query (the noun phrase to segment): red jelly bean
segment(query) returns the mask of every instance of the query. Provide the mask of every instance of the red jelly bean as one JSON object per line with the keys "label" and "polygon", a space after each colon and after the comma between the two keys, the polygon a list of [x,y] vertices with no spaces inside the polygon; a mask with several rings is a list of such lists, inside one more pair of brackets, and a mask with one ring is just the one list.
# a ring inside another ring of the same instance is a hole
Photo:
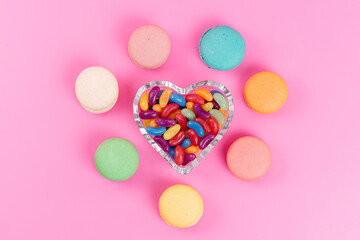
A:
{"label": "red jelly bean", "polygon": [[197,103],[201,105],[205,104],[205,100],[201,97],[198,95],[194,94],[190,94],[186,96],[186,101],[189,102]]}
{"label": "red jelly bean", "polygon": [[181,165],[183,164],[184,160],[184,151],[181,145],[177,145],[175,148],[175,163],[180,166]]}
{"label": "red jelly bean", "polygon": [[175,115],[175,119],[181,127],[182,130],[186,130],[187,126],[187,120],[185,116],[180,113]]}
{"label": "red jelly bean", "polygon": [[199,137],[194,129],[188,129],[187,132],[188,137],[190,140],[192,144],[192,145],[197,146],[198,146],[200,138],[199,140]]}
{"label": "red jelly bean", "polygon": [[219,125],[217,121],[214,117],[211,117],[209,120],[209,124],[211,129],[211,133],[215,135],[217,135],[219,131]]}
{"label": "red jelly bean", "polygon": [[203,129],[205,133],[210,133],[211,131],[210,125],[203,119],[199,117],[196,117],[194,121],[200,124]]}
{"label": "red jelly bean", "polygon": [[186,134],[184,130],[182,130],[178,132],[174,137],[169,140],[169,145],[171,146],[175,146],[179,144],[185,139],[186,135]]}
{"label": "red jelly bean", "polygon": [[179,105],[175,103],[171,103],[167,105],[166,105],[163,109],[161,113],[161,117],[163,118],[167,118],[170,114],[178,109],[179,109]]}

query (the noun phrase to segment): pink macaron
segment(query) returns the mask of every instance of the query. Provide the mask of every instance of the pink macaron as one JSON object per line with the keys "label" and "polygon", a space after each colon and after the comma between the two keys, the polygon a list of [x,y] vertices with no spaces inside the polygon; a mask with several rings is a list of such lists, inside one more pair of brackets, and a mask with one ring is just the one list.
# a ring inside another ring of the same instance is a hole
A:
{"label": "pink macaron", "polygon": [[255,137],[247,136],[238,139],[232,143],[228,150],[227,155],[227,163],[228,167],[232,174],[239,178],[243,180],[248,181],[254,180],[262,177],[267,172],[270,167],[271,161],[271,155],[270,150],[266,143]]}

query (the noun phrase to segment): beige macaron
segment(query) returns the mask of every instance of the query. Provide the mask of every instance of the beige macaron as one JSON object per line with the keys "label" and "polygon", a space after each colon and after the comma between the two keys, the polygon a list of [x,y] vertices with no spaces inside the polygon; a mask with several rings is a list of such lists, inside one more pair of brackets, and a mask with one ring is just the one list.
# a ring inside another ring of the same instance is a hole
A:
{"label": "beige macaron", "polygon": [[103,113],[111,109],[115,104],[118,98],[119,90],[118,83],[116,77],[108,70],[102,67],[97,66],[93,66],[85,69],[79,74],[76,80],[75,86],[75,90],[76,96],[82,107],[88,111],[92,113]]}

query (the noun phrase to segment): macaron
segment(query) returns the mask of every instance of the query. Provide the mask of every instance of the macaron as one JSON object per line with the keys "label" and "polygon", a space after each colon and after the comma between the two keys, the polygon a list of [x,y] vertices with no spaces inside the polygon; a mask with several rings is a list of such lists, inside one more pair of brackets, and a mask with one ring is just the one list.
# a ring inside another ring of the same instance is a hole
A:
{"label": "macaron", "polygon": [[171,45],[170,39],[167,33],[161,28],[157,26],[151,25],[146,25],[138,28],[132,33],[128,42],[128,53],[133,62],[137,65],[145,69],[154,69],[159,67],[165,63],[170,53]]}
{"label": "macaron", "polygon": [[200,219],[203,214],[203,203],[202,199],[200,195],[196,190],[189,186],[180,184],[178,184],[170,187],[163,192],[160,198],[159,203],[159,210],[161,218],[168,224],[175,227],[180,228],[186,228],[195,225]]}
{"label": "macaron", "polygon": [[251,77],[246,83],[244,91],[244,97],[245,101],[249,107],[254,111],[259,113],[266,114],[273,113],[279,110],[283,105],[285,103],[288,96],[288,92],[286,83],[278,74],[271,72],[266,71],[255,74]]}
{"label": "macaron", "polygon": [[117,181],[122,181],[127,179],[131,177],[136,171],[138,167],[139,162],[139,158],[138,151],[132,143],[127,140],[119,138],[111,138],[101,143],[97,149],[94,157],[95,161],[95,165],[100,174],[106,178],[110,180]]}
{"label": "macaron", "polygon": [[213,28],[208,29],[202,36],[200,40],[199,47],[199,53],[202,60],[207,66],[213,69],[224,71],[230,70],[236,68],[243,60],[245,52],[245,42],[242,36],[234,29],[229,26],[224,25],[220,25]]}
{"label": "macaron", "polygon": [[255,137],[247,136],[238,139],[232,143],[229,149],[228,149],[226,158],[228,167],[232,174],[240,179],[247,181],[255,180],[262,177],[266,173],[270,167],[271,161],[271,155],[270,150],[266,143]]}
{"label": "macaron", "polygon": [[88,111],[92,113],[103,113],[111,109],[115,104],[118,98],[119,90],[118,83],[116,78],[110,71],[105,68],[97,66],[93,66],[85,69],[79,74],[76,80],[75,86],[75,90],[76,96],[82,107]]}

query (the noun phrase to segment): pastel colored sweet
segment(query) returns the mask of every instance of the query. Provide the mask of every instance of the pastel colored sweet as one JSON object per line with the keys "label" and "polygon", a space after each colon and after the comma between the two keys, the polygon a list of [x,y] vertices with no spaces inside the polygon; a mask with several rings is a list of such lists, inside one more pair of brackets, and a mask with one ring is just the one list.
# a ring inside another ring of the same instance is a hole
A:
{"label": "pastel colored sweet", "polygon": [[244,97],[245,101],[250,108],[254,111],[259,113],[266,114],[273,113],[279,110],[283,105],[288,97],[288,93],[287,86],[285,82],[278,74],[271,72],[260,72],[251,77],[247,82],[245,86],[244,93]]}
{"label": "pastel colored sweet", "polygon": [[184,109],[181,110],[181,112],[186,118],[190,120],[194,120],[196,117],[195,113],[191,110],[189,109],[184,108]]}
{"label": "pastel colored sweet", "polygon": [[243,180],[249,181],[257,179],[263,176],[268,170],[270,166],[271,162],[271,157],[270,150],[266,143],[259,139],[255,137],[248,136],[240,138],[233,142],[228,150],[226,159],[228,167],[232,174],[239,178]]}
{"label": "pastel colored sweet", "polygon": [[85,69],[79,74],[76,80],[75,86],[75,90],[76,96],[82,107],[88,111],[96,114],[105,112],[111,109],[115,104],[118,98],[119,90],[118,84],[116,79],[114,75],[108,70],[102,67],[97,66],[93,66]]}
{"label": "pastel colored sweet", "polygon": [[214,117],[217,120],[218,124],[222,127],[225,123],[225,118],[223,114],[218,110],[217,109],[213,109],[209,111],[209,112],[213,118]]}
{"label": "pastel colored sweet", "polygon": [[215,100],[223,110],[227,110],[229,106],[227,101],[225,97],[221,94],[219,93],[215,93],[213,96]]}
{"label": "pastel colored sweet", "polygon": [[196,224],[200,219],[203,214],[203,203],[202,199],[200,195],[196,190],[189,186],[180,184],[178,184],[170,187],[163,192],[159,200],[159,210],[161,218],[168,224],[175,227],[180,228],[185,228],[190,227]]}
{"label": "pastel colored sweet", "polygon": [[213,28],[208,29],[202,36],[199,45],[199,50],[200,56],[204,63],[209,67],[213,69],[224,71],[233,69],[237,67],[243,60],[245,52],[245,43],[243,37],[234,29],[228,26],[224,25],[220,25]]}
{"label": "pastel colored sweet", "polygon": [[136,171],[138,167],[139,161],[139,157],[138,152],[134,145],[130,142],[124,139],[118,138],[111,138],[101,143],[97,149],[94,158],[96,167],[100,174],[106,178],[115,181],[122,181],[127,179],[131,177]]}
{"label": "pastel colored sweet", "polygon": [[170,39],[167,33],[161,28],[157,26],[151,25],[146,25],[140,27],[133,32],[128,42],[128,52],[130,57],[135,64],[143,68],[148,69],[154,69],[159,67],[165,63],[170,53],[171,46]]}

